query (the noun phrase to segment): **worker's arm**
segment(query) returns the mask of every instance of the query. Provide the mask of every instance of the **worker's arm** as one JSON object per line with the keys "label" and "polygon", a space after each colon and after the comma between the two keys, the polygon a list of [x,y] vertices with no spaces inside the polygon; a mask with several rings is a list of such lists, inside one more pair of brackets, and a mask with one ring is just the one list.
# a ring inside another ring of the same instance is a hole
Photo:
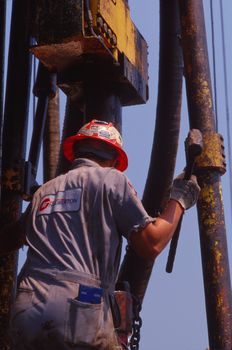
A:
{"label": "worker's arm", "polygon": [[160,217],[157,218],[154,223],[150,223],[143,229],[137,232],[132,232],[130,241],[132,247],[138,255],[148,260],[156,258],[169,242],[173,235],[180,219],[184,211],[182,207],[178,202],[174,200],[170,200],[166,208]]}
{"label": "worker's arm", "polygon": [[22,247],[26,242],[26,223],[30,210],[30,204],[27,209],[22,215],[19,220],[16,221],[3,227],[0,231],[0,255],[3,255],[11,253]]}
{"label": "worker's arm", "polygon": [[184,210],[190,208],[196,203],[200,189],[197,183],[196,177],[192,176],[190,180],[184,180],[180,178],[175,179],[173,185],[169,202],[168,202],[167,206],[161,215],[156,219],[154,223],[150,223],[144,228],[136,232],[132,232],[130,239],[131,246],[139,256],[149,260],[156,258],[169,242],[173,235],[180,219],[184,212]]}

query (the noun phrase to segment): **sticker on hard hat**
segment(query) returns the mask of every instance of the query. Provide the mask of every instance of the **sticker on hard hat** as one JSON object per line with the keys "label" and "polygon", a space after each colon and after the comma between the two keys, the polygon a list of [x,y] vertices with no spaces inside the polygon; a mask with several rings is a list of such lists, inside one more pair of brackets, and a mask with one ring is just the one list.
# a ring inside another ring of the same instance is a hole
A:
{"label": "sticker on hard hat", "polygon": [[51,194],[47,195],[41,199],[37,212],[37,216],[41,215],[50,214],[56,212],[65,212],[78,211],[80,208],[80,206],[82,191],[81,187],[76,189],[72,189],[64,191],[60,191],[55,194]]}
{"label": "sticker on hard hat", "polygon": [[111,135],[109,131],[105,130],[100,130],[99,132],[99,136],[104,137],[110,139],[111,137]]}

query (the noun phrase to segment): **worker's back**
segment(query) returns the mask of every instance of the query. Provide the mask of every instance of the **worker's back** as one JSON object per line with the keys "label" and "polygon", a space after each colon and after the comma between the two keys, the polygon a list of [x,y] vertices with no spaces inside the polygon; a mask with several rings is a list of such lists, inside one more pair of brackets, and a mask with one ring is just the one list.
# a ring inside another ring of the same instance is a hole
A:
{"label": "worker's back", "polygon": [[40,188],[34,196],[32,206],[32,215],[27,227],[27,240],[29,247],[27,259],[19,277],[18,294],[14,311],[11,331],[15,349],[23,349],[30,344],[30,348],[43,350],[50,348],[69,349],[69,344],[74,349],[82,350],[82,346],[99,349],[116,349],[118,344],[114,330],[110,307],[110,296],[113,292],[121,251],[121,240],[120,229],[117,219],[117,212],[116,201],[120,204],[120,193],[115,191],[117,186],[125,193],[123,183],[125,176],[113,168],[103,168],[93,161],[86,159],[78,159],[73,170],[50,181]]}
{"label": "worker's back", "polygon": [[125,175],[112,168],[103,168],[93,161],[85,159],[78,159],[73,170],[50,181],[37,191],[33,199],[32,210],[33,214],[27,229],[27,240],[29,247],[27,265],[42,268],[54,267],[60,270],[76,270],[92,274],[104,281],[112,283],[116,277],[120,256],[121,235],[120,228],[124,224],[119,222],[118,212],[121,200],[120,196],[124,194]]}

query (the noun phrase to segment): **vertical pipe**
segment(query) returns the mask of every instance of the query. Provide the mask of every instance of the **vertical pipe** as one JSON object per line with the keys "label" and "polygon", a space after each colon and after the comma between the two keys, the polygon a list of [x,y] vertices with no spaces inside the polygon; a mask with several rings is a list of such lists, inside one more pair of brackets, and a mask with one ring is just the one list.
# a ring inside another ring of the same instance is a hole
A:
{"label": "vertical pipe", "polygon": [[[180,45],[179,38],[180,28],[178,6],[178,0],[160,0],[160,46],[158,98],[156,116],[156,123],[150,165],[143,197],[143,204],[150,215],[154,215],[164,207],[168,198],[174,172],[179,133],[183,72],[183,68],[182,51]],[[129,281],[132,293],[141,301],[143,300],[152,270],[153,264],[140,258],[129,248],[121,267],[119,279]]]}
{"label": "vertical pipe", "polygon": [[39,162],[40,150],[42,142],[45,124],[47,114],[48,104],[48,96],[45,94],[41,94],[38,98],[36,110],[36,114],[34,120],[33,131],[31,143],[30,145],[29,156],[28,158],[31,163],[33,167],[34,176],[36,177]]}
{"label": "vertical pipe", "polygon": [[44,133],[43,150],[43,172],[44,182],[45,182],[55,177],[58,162],[60,142],[60,127],[59,104],[59,91],[58,88],[55,97],[49,99],[47,115]]}
{"label": "vertical pipe", "polygon": [[85,91],[85,123],[93,119],[97,119],[106,121],[113,122],[115,126],[121,134],[122,130],[122,108],[120,100],[114,88],[110,84],[102,83],[98,82],[93,82],[86,84]]}
{"label": "vertical pipe", "polygon": [[36,114],[34,120],[33,130],[28,159],[31,163],[33,167],[34,176],[36,177],[38,166],[41,146],[44,134],[44,130],[46,122],[47,112],[48,110],[49,98],[54,98],[56,94],[57,87],[56,82],[57,82],[57,78],[56,74],[50,72],[44,67],[42,63],[39,63],[36,81],[33,90],[34,95],[38,97],[37,103]]}
{"label": "vertical pipe", "polygon": [[[222,192],[220,174],[220,170],[215,167],[211,168],[202,168],[199,177],[199,183],[201,187],[201,192],[198,203],[198,219],[199,223],[202,261],[207,318],[210,349],[214,350],[219,349],[228,350],[232,350],[232,306],[230,277],[223,204],[222,199]],[[201,0],[180,0],[180,7],[182,31],[182,38],[185,72],[188,103],[189,115],[191,128],[199,128],[203,135],[209,135],[213,136],[215,132],[215,125],[207,48],[203,5]]]}
{"label": "vertical pipe", "polygon": [[56,173],[56,175],[67,172],[69,170],[70,166],[70,162],[64,157],[63,150],[63,140],[68,137],[74,135],[80,128],[84,123],[84,114],[83,109],[79,108],[81,104],[78,97],[74,96],[67,96],[65,113],[62,134],[62,138],[60,147],[58,163]]}
{"label": "vertical pipe", "polygon": [[[30,0],[14,0],[13,3],[8,62],[7,82],[5,104],[4,124],[3,131],[2,162],[2,186],[1,209],[0,223],[2,226],[14,221],[19,217],[21,210],[21,181],[23,169],[23,160],[25,156],[27,120],[28,113],[30,82],[31,59],[28,48],[29,46],[29,30],[28,25]],[[11,310],[14,294],[14,289],[16,280],[17,258],[17,254],[11,254],[0,258],[0,280],[1,284],[0,293],[0,348],[3,350],[9,349],[10,343],[7,334]]]}
{"label": "vertical pipe", "polygon": [[6,23],[6,2],[7,1],[4,0],[0,1],[0,173],[1,171],[2,150],[2,138],[3,118],[3,111],[4,91],[4,81],[5,73],[4,75],[5,70],[4,68],[5,62],[5,58],[4,60],[5,54],[5,33],[6,27],[5,29]]}

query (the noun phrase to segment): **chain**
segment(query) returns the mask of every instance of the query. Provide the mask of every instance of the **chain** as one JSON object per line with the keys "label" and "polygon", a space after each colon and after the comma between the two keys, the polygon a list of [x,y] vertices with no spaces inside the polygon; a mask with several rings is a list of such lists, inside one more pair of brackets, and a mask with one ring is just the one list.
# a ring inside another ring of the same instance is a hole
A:
{"label": "chain", "polygon": [[140,330],[142,326],[142,320],[140,316],[141,306],[141,304],[139,300],[133,296],[133,312],[134,318],[133,316],[132,335],[130,341],[130,349],[133,350],[139,350],[140,332]]}

